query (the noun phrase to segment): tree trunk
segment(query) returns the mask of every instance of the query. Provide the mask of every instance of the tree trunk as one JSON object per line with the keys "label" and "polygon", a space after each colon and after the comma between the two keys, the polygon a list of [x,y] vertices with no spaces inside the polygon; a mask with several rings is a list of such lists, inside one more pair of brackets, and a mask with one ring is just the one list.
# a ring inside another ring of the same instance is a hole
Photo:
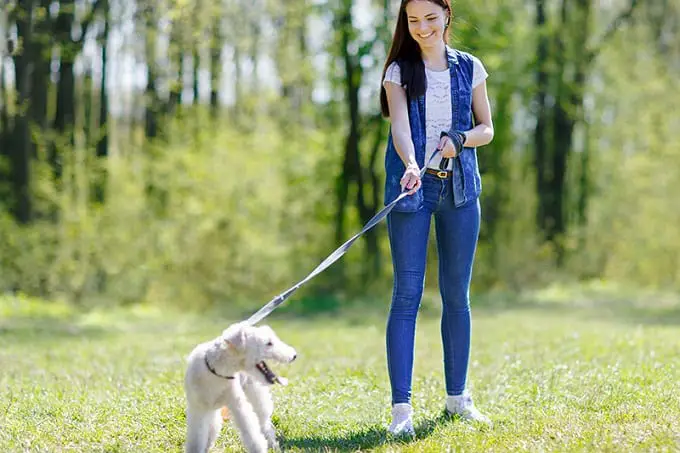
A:
{"label": "tree trunk", "polygon": [[107,1],[104,7],[104,29],[101,44],[102,53],[101,58],[101,74],[99,112],[99,124],[98,139],[96,145],[96,156],[100,160],[102,176],[95,186],[94,195],[97,202],[102,203],[105,201],[107,182],[108,177],[106,160],[109,154],[108,103],[107,79],[108,59],[109,15],[109,6]]}
{"label": "tree trunk", "polygon": [[[505,211],[508,204],[510,190],[509,183],[510,176],[509,172],[507,154],[512,145],[512,128],[511,97],[513,92],[511,87],[506,86],[496,90],[499,94],[495,102],[494,115],[497,120],[493,122],[495,132],[493,141],[479,156],[480,171],[485,178],[491,178],[493,182],[482,199],[482,210],[484,214],[484,220],[480,234],[480,241],[494,241],[499,223],[505,216]],[[495,258],[497,247],[491,247],[489,251],[492,255],[491,260]]]}
{"label": "tree trunk", "polygon": [[[30,186],[30,164],[34,151],[30,130],[30,109],[21,108],[17,113],[14,119],[14,127],[11,141],[9,145],[11,172],[11,184],[13,196],[11,211],[17,221],[24,224],[29,223],[32,218],[32,200]],[[33,31],[34,19],[33,8],[34,4],[33,0],[20,0],[17,6],[20,10],[16,20],[17,34],[23,45],[22,52],[14,57],[15,73],[15,85],[18,97],[17,102],[18,106],[30,105],[31,93],[32,72],[34,71],[35,51]]]}
{"label": "tree trunk", "polygon": [[577,212],[577,225],[582,228],[586,227],[587,223],[587,212],[589,199],[591,190],[590,169],[590,151],[589,126],[586,122],[584,136],[585,134],[584,147],[581,153],[579,165],[580,169],[578,183],[578,194],[576,206]]}
{"label": "tree trunk", "polygon": [[[538,225],[546,240],[556,244],[558,265],[563,257],[562,240],[567,232],[567,215],[565,211],[566,177],[568,157],[572,147],[574,130],[582,115],[584,95],[583,91],[592,62],[606,40],[613,35],[621,24],[631,18],[634,10],[638,4],[638,0],[630,0],[629,5],[607,28],[599,44],[591,48],[584,48],[584,43],[590,42],[592,6],[590,0],[563,0],[560,4],[560,22],[553,32],[554,46],[552,54],[549,53],[548,29],[545,8],[545,0],[536,0],[536,25],[540,32],[537,49],[537,63],[536,128],[534,132],[538,206],[537,217]],[[546,101],[548,94],[552,99],[549,110]]]}
{"label": "tree trunk", "polygon": [[[184,76],[184,52],[180,50],[176,53],[176,60],[177,70],[174,82],[171,82],[169,98],[165,111],[168,114],[175,112],[179,107],[180,109],[183,102]],[[180,47],[182,42],[171,41],[170,45]],[[170,51],[169,53],[172,59],[174,52]]]}
{"label": "tree trunk", "polygon": [[221,51],[223,44],[223,39],[221,29],[221,15],[217,13],[213,19],[211,34],[210,59],[210,72],[211,76],[210,97],[210,108],[213,119],[218,116],[219,108],[219,95],[222,70],[221,65]]}
{"label": "tree trunk", "polygon": [[[55,34],[60,54],[59,76],[57,86],[57,92],[56,111],[54,121],[54,128],[59,138],[63,138],[65,143],[71,148],[74,144],[75,96],[75,79],[73,71],[77,50],[71,39],[72,26],[74,21],[75,7],[73,0],[65,0],[61,2],[55,26]],[[60,150],[58,144],[52,144],[50,159],[55,176],[58,180],[63,172],[63,160],[60,154],[67,150]]]}
{"label": "tree trunk", "polygon": [[[551,203],[547,214],[550,221],[547,238],[552,241],[563,237],[567,232],[565,204],[567,188],[565,183],[569,153],[572,149],[574,129],[581,115],[584,85],[589,64],[585,54],[579,48],[580,39],[587,41],[590,35],[590,0],[564,0],[562,4],[561,25],[556,33],[555,62],[556,87],[555,102],[553,108],[553,151],[552,176],[548,189],[551,196]],[[564,252],[561,240],[556,241],[558,264],[562,262]]]}
{"label": "tree trunk", "polygon": [[[300,59],[303,63],[299,70],[300,72],[293,100],[294,110],[300,112],[300,123],[310,129],[313,127],[313,116],[309,114],[305,106],[312,105],[312,92],[314,85],[314,69],[308,56],[309,55],[307,31],[306,23],[304,19],[298,19],[299,24],[297,28],[297,53]],[[303,11],[307,11],[307,1],[303,1],[301,7]]]}
{"label": "tree trunk", "polygon": [[[337,192],[336,239],[339,243],[345,240],[345,214],[350,183],[354,182],[356,186],[356,192],[355,205],[358,211],[362,224],[368,222],[375,212],[376,206],[370,206],[366,203],[364,173],[360,157],[360,130],[359,91],[361,84],[362,74],[358,56],[350,53],[351,35],[354,29],[351,14],[352,1],[346,1],[340,18],[341,40],[341,55],[344,63],[345,75],[344,81],[348,102],[349,130],[346,139],[342,170],[338,183]],[[378,244],[375,228],[365,234],[367,256],[371,257],[378,254]],[[369,276],[369,271],[363,275]]]}
{"label": "tree trunk", "polygon": [[548,109],[546,103],[549,81],[549,45],[547,21],[545,7],[545,0],[536,0],[536,19],[535,24],[539,34],[536,59],[536,90],[534,103],[536,111],[536,123],[534,131],[534,163],[536,174],[537,214],[537,223],[540,230],[546,234],[550,226],[546,216],[549,210],[549,200],[546,184],[548,179],[547,168],[547,163],[550,155],[548,147]]}
{"label": "tree trunk", "polygon": [[240,44],[237,36],[237,40],[233,45],[233,53],[234,75],[233,83],[234,85],[234,103],[231,110],[234,123],[241,124],[242,120],[241,113],[242,115],[243,97],[242,74],[241,53]]}
{"label": "tree trunk", "polygon": [[311,66],[308,62],[308,55],[306,25],[306,0],[296,0],[282,5],[280,15],[275,22],[278,26],[276,33],[278,41],[282,44],[276,48],[276,59],[277,71],[281,76],[281,100],[284,104],[284,108],[278,113],[284,113],[277,118],[283,128],[292,134],[296,134],[294,127],[301,125],[311,126],[308,115],[305,115],[306,106],[311,102],[311,90],[314,85],[311,75]]}
{"label": "tree trunk", "polygon": [[[4,54],[0,53],[0,160],[2,160],[9,157],[9,135],[10,131],[9,112],[7,103],[9,99],[5,82],[4,66],[5,58]],[[5,187],[0,187],[0,196],[6,197]],[[8,175],[0,170],[1,179],[3,183]]]}
{"label": "tree trunk", "polygon": [[[49,77],[51,70],[50,66],[51,60],[50,49],[48,45],[50,41],[52,25],[48,17],[39,17],[34,19],[33,32],[34,39],[31,45],[34,47],[32,53],[34,56],[34,69],[32,73],[31,92],[31,114],[32,126],[38,134],[37,138],[41,144],[45,142],[45,136],[48,126],[48,92],[50,81]],[[49,8],[50,0],[40,0],[37,7],[43,9]]]}
{"label": "tree trunk", "polygon": [[[567,158],[571,145],[573,126],[573,121],[568,112],[569,91],[569,81],[565,80],[565,73],[568,59],[572,56],[565,47],[565,42],[570,39],[569,11],[566,0],[562,0],[561,7],[561,24],[554,33],[554,50],[552,59],[553,75],[555,79],[553,96],[554,100],[551,114],[553,123],[552,125],[551,162],[550,176],[544,188],[547,201],[544,214],[547,220],[546,239],[552,242],[565,231],[564,216],[564,189]],[[558,241],[558,260],[561,255],[561,247]]]}
{"label": "tree trunk", "polygon": [[152,139],[157,137],[159,132],[159,106],[157,91],[157,77],[158,75],[156,57],[156,22],[153,6],[149,5],[145,11],[146,40],[145,47],[147,70],[147,83],[145,89],[145,134],[147,138]]}
{"label": "tree trunk", "polygon": [[108,157],[108,140],[109,136],[108,125],[108,106],[109,108],[107,85],[108,81],[107,77],[108,65],[108,43],[110,24],[109,25],[108,1],[105,6],[104,27],[103,35],[101,41],[102,54],[101,57],[101,65],[102,71],[101,75],[100,92],[99,117],[99,124],[100,132],[99,139],[97,143],[97,157]]}
{"label": "tree trunk", "polygon": [[[249,51],[249,57],[252,63],[253,71],[249,85],[249,93],[247,105],[248,107],[247,114],[249,118],[255,119],[262,113],[265,104],[263,98],[260,94],[261,91],[260,86],[259,69],[260,63],[260,47],[262,32],[259,16],[253,20],[251,24],[252,29],[251,34],[251,45]],[[256,121],[250,121],[246,125],[249,129]]]}
{"label": "tree trunk", "polygon": [[192,60],[193,68],[192,78],[193,100],[193,105],[199,105],[200,103],[199,79],[200,61],[200,51],[197,42],[194,47]]}

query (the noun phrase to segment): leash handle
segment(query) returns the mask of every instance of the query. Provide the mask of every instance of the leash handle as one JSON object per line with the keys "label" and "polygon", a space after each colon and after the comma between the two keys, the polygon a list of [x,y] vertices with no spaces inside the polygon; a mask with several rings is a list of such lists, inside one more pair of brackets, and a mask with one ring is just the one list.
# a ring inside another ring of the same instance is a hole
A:
{"label": "leash handle", "polygon": [[[449,164],[450,158],[441,157],[443,158],[440,160],[439,169],[442,170],[448,170],[448,166]],[[464,137],[460,139],[460,151],[457,151],[455,158],[462,152],[464,143],[466,138],[464,133],[456,132],[457,135],[461,135]],[[446,132],[442,131],[440,135],[440,139],[445,136],[448,136],[450,140],[454,140]],[[441,152],[441,149],[436,150]],[[455,149],[455,144],[454,147]]]}
{"label": "leash handle", "polygon": [[[450,158],[444,157],[442,157],[439,164],[439,169],[445,171],[448,169]],[[444,136],[448,136],[447,132],[442,131],[440,134],[440,141]],[[441,153],[441,149],[436,150]]]}

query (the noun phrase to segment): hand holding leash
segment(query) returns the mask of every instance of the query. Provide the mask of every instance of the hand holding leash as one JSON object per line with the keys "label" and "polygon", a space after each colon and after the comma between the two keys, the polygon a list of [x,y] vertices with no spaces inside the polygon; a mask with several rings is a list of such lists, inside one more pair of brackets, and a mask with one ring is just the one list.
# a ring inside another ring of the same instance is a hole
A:
{"label": "hand holding leash", "polygon": [[414,193],[422,186],[421,178],[422,174],[416,163],[412,163],[407,166],[403,175],[400,182],[402,191],[408,191],[408,196]]}
{"label": "hand holding leash", "polygon": [[438,149],[441,150],[442,156],[442,161],[446,160],[445,165],[439,168],[443,170],[447,169],[448,163],[448,159],[457,157],[462,152],[466,137],[465,132],[457,131],[450,135],[443,130],[440,135],[440,141]]}

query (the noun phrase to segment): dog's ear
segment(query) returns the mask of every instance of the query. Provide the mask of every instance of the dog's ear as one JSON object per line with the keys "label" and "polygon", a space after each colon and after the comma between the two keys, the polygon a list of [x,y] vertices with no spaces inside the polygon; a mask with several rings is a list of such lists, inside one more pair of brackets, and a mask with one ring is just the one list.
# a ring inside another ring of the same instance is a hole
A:
{"label": "dog's ear", "polygon": [[246,334],[244,329],[245,325],[241,323],[231,326],[224,331],[222,335],[222,339],[227,347],[232,347],[236,349],[243,349],[245,345],[245,338]]}

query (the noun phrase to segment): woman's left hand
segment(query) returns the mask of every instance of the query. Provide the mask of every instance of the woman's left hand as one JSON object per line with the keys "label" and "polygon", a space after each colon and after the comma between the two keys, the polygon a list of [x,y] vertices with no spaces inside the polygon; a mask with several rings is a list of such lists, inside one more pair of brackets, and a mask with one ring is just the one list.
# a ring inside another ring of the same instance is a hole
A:
{"label": "woman's left hand", "polygon": [[451,139],[446,135],[441,137],[438,148],[441,150],[441,156],[444,158],[455,158],[457,155],[457,151]]}

